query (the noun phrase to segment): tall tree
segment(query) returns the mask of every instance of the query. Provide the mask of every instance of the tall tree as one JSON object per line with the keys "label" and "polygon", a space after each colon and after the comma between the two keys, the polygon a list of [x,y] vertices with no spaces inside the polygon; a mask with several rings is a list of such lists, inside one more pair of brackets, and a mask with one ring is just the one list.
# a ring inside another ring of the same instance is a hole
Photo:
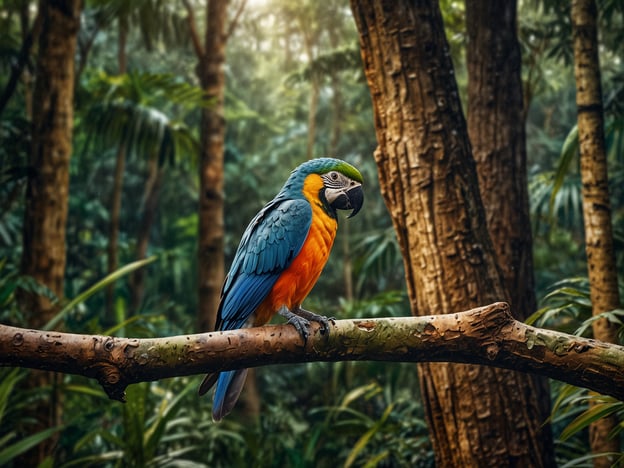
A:
{"label": "tall tree", "polygon": [[[597,8],[594,0],[574,0],[571,8],[578,129],[586,251],[593,316],[619,308],[620,301],[614,249],[604,132],[604,116],[598,48],[597,21]],[[619,437],[608,437],[618,423],[614,415],[597,421],[590,426],[590,443],[594,454],[607,452],[616,453],[620,450]],[[593,322],[593,338],[617,344],[618,325],[603,317]],[[593,461],[595,467],[608,467],[615,463],[614,456],[604,456]]]}
{"label": "tall tree", "polygon": [[204,41],[200,39],[195,23],[192,4],[185,0],[194,48],[198,59],[197,73],[201,85],[212,105],[202,110],[200,127],[199,188],[198,287],[199,300],[198,307],[198,329],[203,330],[210,330],[214,327],[224,273],[224,223],[223,219],[224,157],[225,123],[223,106],[224,102],[225,80],[224,68],[227,37],[226,25],[228,0],[209,0],[206,5],[206,23]]}
{"label": "tall tree", "polygon": [[[116,153],[113,186],[111,192],[109,210],[110,214],[108,234],[107,257],[107,273],[112,273],[118,268],[118,243],[123,185],[123,176],[125,171],[126,155],[126,144],[120,143]],[[127,43],[128,23],[126,15],[120,14],[117,20],[118,30],[117,53],[118,71],[119,75],[125,74],[127,69]],[[105,322],[109,325],[114,324],[114,294],[115,284],[111,283],[107,288],[106,295],[106,307]]]}
{"label": "tall tree", "polygon": [[[478,181],[439,8],[434,1],[411,2],[404,0],[352,0],[351,5],[358,28],[365,71],[372,97],[378,145],[375,153],[382,191],[396,230],[404,259],[409,297],[414,315],[422,315],[466,309],[507,297],[487,228],[478,187]],[[539,398],[527,375],[487,367],[441,363],[420,365],[421,389],[438,466],[547,466],[553,463],[542,451],[542,412],[537,403]],[[497,346],[492,342],[491,353],[497,354]]]}
{"label": "tall tree", "polygon": [[223,279],[225,274],[224,261],[224,224],[223,215],[224,197],[224,156],[225,124],[224,111],[225,77],[224,69],[226,43],[232,33],[245,6],[246,0],[242,0],[231,22],[227,24],[229,0],[208,0],[206,7],[206,22],[204,40],[198,34],[193,8],[189,1],[185,0],[191,37],[198,60],[197,72],[200,83],[210,104],[202,110],[200,126],[199,189],[198,288],[199,301],[198,308],[198,329],[203,330],[210,330],[214,327]]}
{"label": "tall tree", "polygon": [[[147,164],[147,174],[143,192],[142,203],[142,211],[138,225],[135,250],[135,256],[137,260],[146,259],[149,244],[150,234],[154,223],[156,219],[159,198],[164,175],[164,171],[158,160],[157,154],[149,154]],[[144,297],[145,287],[145,269],[139,269],[132,272],[129,279],[130,293],[130,309],[131,313],[137,313],[140,309]]]}
{"label": "tall tree", "polygon": [[[468,75],[467,126],[477,170],[481,198],[484,206],[488,229],[503,277],[505,289],[514,314],[520,320],[524,320],[536,310],[536,301],[533,271],[532,242],[528,197],[526,140],[521,72],[521,54],[516,32],[516,1],[478,0],[466,0],[466,22],[468,45],[466,51]],[[536,403],[541,412],[541,421],[546,422],[550,412],[550,393],[547,379],[532,374],[527,384],[532,386],[532,392],[539,397]],[[541,453],[552,465],[554,453],[550,425],[544,423],[544,436],[539,439]]]}
{"label": "tall tree", "polygon": [[[74,76],[74,58],[80,21],[81,0],[62,0],[55,2],[41,0],[39,4],[40,28],[33,101],[30,165],[31,170],[28,178],[23,229],[22,274],[33,277],[59,298],[63,298],[63,290],[66,255],[65,238],[69,188],[69,165],[72,148]],[[27,314],[29,325],[36,328],[41,327],[51,319],[57,311],[58,304],[45,295],[22,292],[19,297],[21,309]],[[52,398],[50,404],[40,405],[32,410],[44,428],[57,425],[60,419],[60,407]],[[49,387],[53,381],[51,373],[37,373],[30,383],[34,387]],[[33,462],[42,460],[50,449],[49,445],[41,445],[29,460]]]}

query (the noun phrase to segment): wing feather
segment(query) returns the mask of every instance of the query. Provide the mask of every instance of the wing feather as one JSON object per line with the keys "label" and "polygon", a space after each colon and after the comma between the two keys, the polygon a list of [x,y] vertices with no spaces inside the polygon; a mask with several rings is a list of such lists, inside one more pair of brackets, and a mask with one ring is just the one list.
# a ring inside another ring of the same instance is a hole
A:
{"label": "wing feather", "polygon": [[312,212],[309,203],[303,199],[282,199],[276,198],[263,209],[250,223],[243,235],[224,286],[218,313],[217,328],[223,330],[242,328],[249,318],[267,296],[280,275],[290,264],[300,251],[308,234],[312,219]]}

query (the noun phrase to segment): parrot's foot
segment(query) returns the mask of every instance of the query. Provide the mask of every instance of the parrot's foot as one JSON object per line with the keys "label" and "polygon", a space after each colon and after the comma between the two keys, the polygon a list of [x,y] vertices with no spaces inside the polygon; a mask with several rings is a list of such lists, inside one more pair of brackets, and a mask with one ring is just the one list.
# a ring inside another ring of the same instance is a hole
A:
{"label": "parrot's foot", "polygon": [[288,320],[287,324],[292,324],[304,341],[304,344],[307,343],[307,339],[309,335],[309,331],[310,321],[303,317],[292,312],[286,307],[283,307],[277,312]]}
{"label": "parrot's foot", "polygon": [[320,330],[321,334],[329,333],[329,321],[333,322],[336,320],[332,317],[328,318],[328,317],[316,314],[310,311],[304,309],[299,307],[293,311],[298,316],[311,321],[321,324],[321,328]]}

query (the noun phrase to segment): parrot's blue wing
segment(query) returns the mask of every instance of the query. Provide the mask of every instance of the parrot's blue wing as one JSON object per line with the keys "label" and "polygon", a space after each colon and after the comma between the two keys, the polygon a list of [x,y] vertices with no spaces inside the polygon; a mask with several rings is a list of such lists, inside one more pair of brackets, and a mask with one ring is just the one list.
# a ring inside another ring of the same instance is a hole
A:
{"label": "parrot's blue wing", "polygon": [[265,207],[251,222],[244,233],[223,288],[216,329],[228,330],[241,328],[269,293],[282,272],[287,268],[300,251],[307,236],[312,220],[312,212],[309,203],[302,199],[284,199],[276,198]]}

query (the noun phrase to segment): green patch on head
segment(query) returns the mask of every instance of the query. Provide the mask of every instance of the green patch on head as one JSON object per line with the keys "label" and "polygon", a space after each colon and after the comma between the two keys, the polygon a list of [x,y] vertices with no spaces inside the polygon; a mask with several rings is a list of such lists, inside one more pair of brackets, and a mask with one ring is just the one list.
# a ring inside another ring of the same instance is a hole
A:
{"label": "green patch on head", "polygon": [[345,161],[337,160],[339,163],[335,170],[342,173],[351,179],[361,183],[363,183],[363,178],[361,174],[358,169],[353,166]]}
{"label": "green patch on head", "polygon": [[350,164],[342,160],[334,158],[319,158],[308,161],[300,166],[300,168],[306,168],[313,172],[320,174],[324,174],[331,171],[336,171],[341,173],[353,180],[363,183],[363,178],[359,170]]}

